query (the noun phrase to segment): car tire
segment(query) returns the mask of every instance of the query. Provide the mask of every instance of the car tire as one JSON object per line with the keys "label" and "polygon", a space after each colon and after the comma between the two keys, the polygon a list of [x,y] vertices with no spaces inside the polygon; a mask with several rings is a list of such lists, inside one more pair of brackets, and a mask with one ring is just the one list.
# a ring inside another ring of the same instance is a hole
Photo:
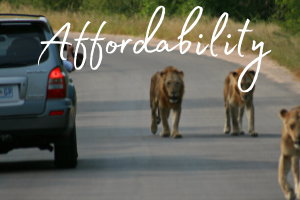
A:
{"label": "car tire", "polygon": [[75,125],[71,132],[70,136],[66,139],[65,139],[55,142],[55,147],[54,156],[55,160],[54,163],[57,168],[75,168],[77,165],[77,159],[78,155],[77,150],[76,131],[76,127]]}

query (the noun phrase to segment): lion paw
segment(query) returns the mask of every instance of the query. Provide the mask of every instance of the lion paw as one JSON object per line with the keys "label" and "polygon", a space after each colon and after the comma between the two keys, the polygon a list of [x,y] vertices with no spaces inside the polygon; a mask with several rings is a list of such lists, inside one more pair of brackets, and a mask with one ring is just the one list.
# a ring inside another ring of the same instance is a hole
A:
{"label": "lion paw", "polygon": [[168,132],[162,132],[160,135],[160,137],[170,137],[170,133]]}
{"label": "lion paw", "polygon": [[285,194],[285,198],[288,200],[294,200],[296,197],[293,189],[289,189],[291,190],[289,192]]}
{"label": "lion paw", "polygon": [[226,134],[229,134],[230,132],[230,128],[227,128],[225,127],[223,132]]}
{"label": "lion paw", "polygon": [[257,137],[258,135],[258,133],[257,132],[253,130],[254,131],[249,131],[249,134],[253,137]]}
{"label": "lion paw", "polygon": [[229,134],[232,136],[238,136],[239,135],[239,131],[233,131]]}
{"label": "lion paw", "polygon": [[153,122],[155,121],[152,121],[151,126],[151,132],[154,134],[156,134],[158,128],[156,123]]}
{"label": "lion paw", "polygon": [[182,135],[181,134],[177,132],[177,133],[172,134],[171,136],[174,138],[182,138]]}
{"label": "lion paw", "polygon": [[239,134],[240,135],[244,135],[245,134],[244,131],[240,131]]}

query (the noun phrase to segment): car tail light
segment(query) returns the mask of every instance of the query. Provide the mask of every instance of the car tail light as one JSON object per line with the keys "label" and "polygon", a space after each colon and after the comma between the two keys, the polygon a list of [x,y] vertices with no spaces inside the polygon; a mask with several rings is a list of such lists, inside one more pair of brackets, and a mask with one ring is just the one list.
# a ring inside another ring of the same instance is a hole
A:
{"label": "car tail light", "polygon": [[61,72],[59,67],[56,67],[50,72],[48,84],[47,89],[47,99],[54,98],[65,98],[66,96],[66,88],[65,83],[64,76]]}
{"label": "car tail light", "polygon": [[64,114],[64,110],[58,110],[56,111],[50,111],[49,115],[52,116],[59,116]]}

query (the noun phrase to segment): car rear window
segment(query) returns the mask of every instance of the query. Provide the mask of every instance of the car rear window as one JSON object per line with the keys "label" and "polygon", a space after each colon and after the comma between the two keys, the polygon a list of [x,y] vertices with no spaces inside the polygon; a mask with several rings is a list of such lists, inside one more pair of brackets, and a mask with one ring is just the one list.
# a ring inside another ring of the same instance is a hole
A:
{"label": "car rear window", "polygon": [[[45,46],[46,45],[41,45],[41,41],[46,41],[44,33],[43,28],[37,25],[33,25],[30,23],[0,23],[0,68],[20,67],[32,65],[37,65],[38,61],[40,55]],[[40,60],[40,64],[41,63],[47,60],[49,56],[48,48],[44,53]]]}

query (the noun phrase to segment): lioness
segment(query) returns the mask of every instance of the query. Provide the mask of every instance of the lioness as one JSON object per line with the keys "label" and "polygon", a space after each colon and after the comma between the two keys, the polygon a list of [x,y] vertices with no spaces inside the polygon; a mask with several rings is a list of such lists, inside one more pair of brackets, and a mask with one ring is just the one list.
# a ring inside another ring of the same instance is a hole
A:
{"label": "lioness", "polygon": [[[231,128],[230,119],[231,118],[233,128],[230,134],[233,135],[243,135],[244,133],[242,129],[242,120],[245,104],[247,109],[248,127],[249,132],[251,136],[255,137],[258,135],[254,128],[254,115],[253,96],[254,88],[250,91],[246,93],[240,91],[238,87],[238,79],[244,68],[239,68],[234,71],[229,73],[225,79],[224,92],[225,117],[225,122],[224,133],[227,134],[229,133]],[[248,89],[252,83],[256,71],[251,70],[251,71],[248,70],[244,75],[241,84],[241,88],[244,90]]]}
{"label": "lioness", "polygon": [[281,142],[281,153],[279,161],[278,180],[286,199],[291,200],[295,198],[295,194],[292,187],[286,179],[287,175],[291,167],[294,175],[295,190],[298,199],[300,199],[299,175],[299,168],[300,146],[300,105],[299,107],[294,108],[288,112],[286,109],[282,109],[279,113],[280,118],[282,119],[283,123]]}
{"label": "lioness", "polygon": [[[178,131],[179,119],[180,121],[181,107],[182,99],[184,91],[184,83],[183,78],[184,74],[182,71],[178,71],[175,67],[171,66],[164,69],[164,71],[155,73],[151,78],[150,95],[150,105],[152,114],[151,115],[151,131],[154,135],[157,131],[157,124],[159,124],[162,118],[162,123],[163,129],[160,135],[162,137],[170,137],[170,129],[168,123],[169,114],[171,109],[173,109],[173,125],[171,135],[174,138],[181,138],[182,136]],[[158,114],[155,114],[157,110]]]}

